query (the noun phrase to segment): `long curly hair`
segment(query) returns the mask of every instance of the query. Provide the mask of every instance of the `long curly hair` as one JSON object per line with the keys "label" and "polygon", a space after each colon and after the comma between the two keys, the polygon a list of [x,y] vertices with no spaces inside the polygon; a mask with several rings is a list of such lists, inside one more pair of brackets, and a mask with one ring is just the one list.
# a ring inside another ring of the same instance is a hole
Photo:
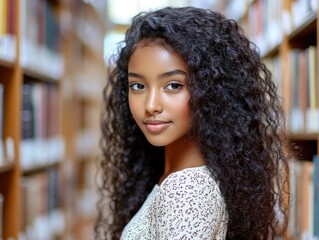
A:
{"label": "long curly hair", "polygon": [[104,90],[105,110],[103,114],[101,124],[103,135],[101,142],[103,153],[100,163],[100,200],[98,204],[99,216],[95,227],[96,239],[119,239],[124,227],[141,206],[153,187],[158,181],[164,170],[164,148],[152,146],[146,139],[131,115],[128,103],[128,62],[133,51],[141,41],[162,42],[183,59],[188,68],[187,85],[191,96],[189,102],[191,116],[190,135],[197,142],[210,170],[212,176],[216,181],[225,200],[229,219],[227,231],[227,239],[272,239],[285,233],[287,224],[288,194],[289,190],[288,152],[288,146],[285,132],[283,111],[271,73],[261,61],[257,47],[245,37],[243,31],[234,20],[227,19],[221,13],[191,7],[177,8],[170,7],[150,12],[143,12],[133,18],[132,24],[126,33],[123,47],[119,49],[115,67],[109,71],[108,83]]}

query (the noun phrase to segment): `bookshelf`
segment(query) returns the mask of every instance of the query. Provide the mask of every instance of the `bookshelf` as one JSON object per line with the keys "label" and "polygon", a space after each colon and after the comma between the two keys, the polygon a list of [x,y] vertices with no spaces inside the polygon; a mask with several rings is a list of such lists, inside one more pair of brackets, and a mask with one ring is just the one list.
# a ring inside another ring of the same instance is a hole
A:
{"label": "bookshelf", "polygon": [[[65,75],[66,81],[62,81],[62,129],[65,139],[65,153],[66,163],[62,170],[64,173],[64,181],[67,185],[68,193],[64,198],[64,202],[67,220],[69,222],[79,219],[70,225],[68,230],[75,239],[93,239],[93,234],[96,212],[95,204],[97,196],[95,190],[95,185],[94,181],[95,177],[96,157],[99,152],[100,126],[100,114],[102,105],[102,90],[105,84],[106,70],[103,58],[103,40],[106,29],[104,20],[106,11],[105,1],[84,1],[79,4],[74,2],[64,8],[65,10],[63,14],[67,20],[72,15],[72,19],[65,30],[67,33],[64,41],[63,50],[66,54],[65,65],[68,70]],[[77,122],[74,120],[76,115]]]}
{"label": "bookshelf", "polygon": [[319,202],[318,197],[318,169],[319,135],[319,104],[318,47],[319,35],[318,8],[319,4],[317,0],[247,0],[242,2],[246,7],[236,8],[236,1],[225,1],[218,7],[229,17],[236,16],[236,19],[243,28],[250,39],[259,47],[261,56],[272,72],[278,88],[287,118],[289,137],[292,144],[295,156],[290,163],[291,170],[290,177],[291,206],[289,220],[287,239],[317,239],[319,226],[318,219],[319,214],[318,209]]}
{"label": "bookshelf", "polygon": [[105,78],[103,56],[104,17],[105,7],[103,1],[98,1],[99,7],[87,1],[33,0],[28,1],[10,0],[1,0],[0,6],[0,147],[0,239],[45,239],[60,239],[93,239],[92,227],[95,220],[94,184],[95,160],[98,153],[100,106],[102,102],[102,90]]}

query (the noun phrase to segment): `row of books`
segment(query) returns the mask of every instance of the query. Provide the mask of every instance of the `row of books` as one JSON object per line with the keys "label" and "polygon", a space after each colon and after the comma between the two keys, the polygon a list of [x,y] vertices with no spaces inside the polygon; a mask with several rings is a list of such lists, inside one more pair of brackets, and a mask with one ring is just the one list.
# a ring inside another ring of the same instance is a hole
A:
{"label": "row of books", "polygon": [[257,0],[249,5],[248,28],[248,34],[253,42],[259,47],[261,55],[263,55],[270,49],[279,44],[282,40],[282,30],[281,26],[282,10],[282,0]]}
{"label": "row of books", "polygon": [[22,139],[20,147],[20,158],[21,164],[24,169],[28,169],[37,166],[53,163],[62,159],[64,154],[64,142],[61,136],[60,121],[61,123],[60,114],[60,100],[58,86],[53,84],[41,83],[29,83],[27,84],[23,84],[22,99],[22,111],[21,115],[22,123]]}
{"label": "row of books", "polygon": [[60,128],[60,115],[59,106],[60,102],[59,95],[59,90],[57,85],[45,83],[24,83],[22,89],[23,87],[22,96],[22,139],[35,138],[48,138],[55,135],[59,132]]}
{"label": "row of books", "polygon": [[317,46],[311,46],[305,50],[297,49],[291,49],[289,60],[290,58],[291,80],[291,101],[290,119],[289,123],[291,132],[318,132],[319,130],[319,84],[316,71],[317,67]]}
{"label": "row of books", "polygon": [[0,3],[0,17],[1,15],[0,22],[0,36],[9,35],[14,35],[15,33],[15,14],[16,0],[1,0]]}
{"label": "row of books", "polygon": [[281,98],[282,96],[283,87],[282,84],[282,64],[279,56],[278,55],[276,56],[271,58],[267,58],[263,60],[269,70],[271,71],[273,79],[277,88],[277,91]]}
{"label": "row of books", "polygon": [[16,55],[16,20],[18,19],[17,15],[19,14],[20,22],[20,33],[21,37],[20,42],[20,65],[24,68],[57,80],[61,78],[64,72],[64,59],[60,52],[61,28],[58,16],[50,2],[46,0],[36,0],[22,1],[19,3],[20,7],[19,11],[16,6],[16,0],[0,0],[0,59],[9,62],[14,62]]}
{"label": "row of books", "polygon": [[[283,33],[288,34],[305,22],[310,16],[315,15],[318,7],[318,0],[297,0],[291,1],[291,9],[283,9],[284,0],[256,0],[249,3],[248,12],[248,23],[247,30],[251,40],[259,47],[261,55],[265,55],[270,50],[282,43]],[[228,15],[232,18],[232,13]],[[244,22],[242,26],[246,26]]]}
{"label": "row of books", "polygon": [[64,70],[64,59],[60,52],[61,29],[58,15],[49,1],[43,0],[29,0],[20,2],[20,16],[21,54],[20,63],[22,67],[50,77],[53,79],[59,79],[62,77]]}
{"label": "row of books", "polygon": [[0,83],[0,138],[1,142],[3,138],[3,127],[4,111],[4,85]]}
{"label": "row of books", "polygon": [[55,52],[59,52],[60,48],[59,44],[60,42],[60,27],[59,23],[58,16],[50,2],[46,0],[30,0],[26,2],[22,1],[20,4],[20,16],[21,30],[22,38],[30,41],[39,45],[43,45]]}
{"label": "row of books", "polygon": [[292,1],[291,11],[290,22],[290,29],[286,29],[291,31],[291,30],[296,28],[302,24],[307,18],[311,13],[315,13],[318,7],[318,1],[316,0],[296,0]]}
{"label": "row of books", "polygon": [[319,235],[318,228],[319,230],[319,224],[318,220],[319,216],[319,210],[318,212],[319,202],[318,196],[319,186],[319,174],[318,169],[319,165],[318,160],[318,155],[313,156],[313,161],[304,161],[294,160],[290,162],[290,209],[288,231],[289,229],[289,235],[291,235],[292,239],[318,239]]}
{"label": "row of books", "polygon": [[15,50],[15,32],[16,24],[15,20],[16,18],[15,16],[16,0],[1,0],[0,3],[0,55],[0,59],[6,61],[11,62],[14,60],[16,51]]}
{"label": "row of books", "polygon": [[49,240],[57,239],[58,236],[62,234],[65,228],[65,219],[61,208],[61,188],[59,172],[56,168],[47,169],[47,171],[23,177],[21,185],[21,191],[22,195],[21,200],[21,226],[19,239],[25,240],[32,239],[45,239]]}
{"label": "row of books", "polygon": [[0,83],[0,166],[5,165],[5,164],[13,161],[14,157],[14,145],[13,140],[11,137],[7,137],[5,140],[3,135],[4,121],[4,85]]}

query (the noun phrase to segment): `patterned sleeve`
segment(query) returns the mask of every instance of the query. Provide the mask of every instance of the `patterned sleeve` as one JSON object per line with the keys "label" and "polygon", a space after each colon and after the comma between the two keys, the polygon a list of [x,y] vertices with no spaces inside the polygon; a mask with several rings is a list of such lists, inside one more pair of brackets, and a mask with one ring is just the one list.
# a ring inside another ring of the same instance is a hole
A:
{"label": "patterned sleeve", "polygon": [[207,172],[195,171],[182,171],[172,174],[166,178],[160,187],[160,190],[155,200],[151,218],[153,237],[160,240],[169,239],[175,240],[180,239],[215,239],[217,235],[220,235],[220,231],[225,231],[224,223],[225,205],[217,185]]}

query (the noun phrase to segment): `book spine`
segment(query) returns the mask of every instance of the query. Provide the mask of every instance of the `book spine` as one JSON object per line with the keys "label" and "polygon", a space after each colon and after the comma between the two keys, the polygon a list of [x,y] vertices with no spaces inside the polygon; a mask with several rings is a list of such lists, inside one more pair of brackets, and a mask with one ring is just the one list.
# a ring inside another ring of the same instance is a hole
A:
{"label": "book spine", "polygon": [[301,68],[300,70],[299,61],[300,57],[302,54],[301,50],[297,49],[293,49],[290,53],[290,63],[291,61],[290,68],[292,69],[291,78],[292,76],[291,83],[291,92],[292,100],[290,114],[290,130],[293,132],[302,132],[304,123],[303,125],[302,119],[303,119],[301,110],[299,106],[300,99],[299,84],[299,79]]}
{"label": "book spine", "polygon": [[4,116],[4,88],[3,84],[0,83],[0,166],[2,163],[3,165],[5,161],[4,146],[3,132]]}
{"label": "book spine", "polygon": [[318,238],[319,236],[319,162],[318,155],[316,155],[313,157],[314,167],[314,215],[313,213],[314,219],[314,236]]}
{"label": "book spine", "polygon": [[0,239],[3,239],[3,231],[4,225],[3,227],[4,221],[3,222],[4,215],[3,211],[4,209],[4,197],[0,192]]}
{"label": "book spine", "polygon": [[316,46],[310,46],[309,49],[309,78],[310,102],[310,108],[315,108],[316,102],[315,90],[316,72]]}
{"label": "book spine", "polygon": [[8,27],[8,33],[11,35],[15,35],[15,25],[16,13],[15,9],[16,5],[16,0],[9,0],[8,3],[8,13],[9,15],[8,20],[8,24],[7,29]]}
{"label": "book spine", "polygon": [[0,2],[0,37],[4,35],[4,1],[2,0]]}
{"label": "book spine", "polygon": [[306,130],[306,115],[307,109],[309,105],[307,99],[307,92],[308,94],[307,87],[307,77],[308,79],[307,70],[307,64],[306,53],[307,52],[304,51],[300,52],[298,67],[299,67],[298,85],[299,93],[299,101],[298,106],[302,115],[300,119],[301,121],[300,126],[303,132]]}
{"label": "book spine", "polygon": [[8,25],[8,0],[2,0],[3,4],[3,10],[2,15],[3,13],[2,18],[3,20],[2,25],[2,35],[6,35],[8,32],[7,23]]}
{"label": "book spine", "polygon": [[310,132],[318,132],[319,130],[319,109],[317,106],[317,99],[318,89],[316,89],[317,85],[316,82],[318,81],[317,79],[317,75],[316,70],[317,72],[317,47],[315,46],[311,46],[307,49],[308,55],[308,60],[309,64],[308,68],[309,74],[309,107],[307,115],[307,131]]}
{"label": "book spine", "polygon": [[33,110],[32,95],[31,96],[32,90],[32,86],[29,84],[24,84],[23,86],[22,95],[23,93],[22,98],[23,103],[22,106],[22,139],[28,139],[33,138],[34,129],[33,126],[34,119],[33,118],[33,114],[34,114]]}

